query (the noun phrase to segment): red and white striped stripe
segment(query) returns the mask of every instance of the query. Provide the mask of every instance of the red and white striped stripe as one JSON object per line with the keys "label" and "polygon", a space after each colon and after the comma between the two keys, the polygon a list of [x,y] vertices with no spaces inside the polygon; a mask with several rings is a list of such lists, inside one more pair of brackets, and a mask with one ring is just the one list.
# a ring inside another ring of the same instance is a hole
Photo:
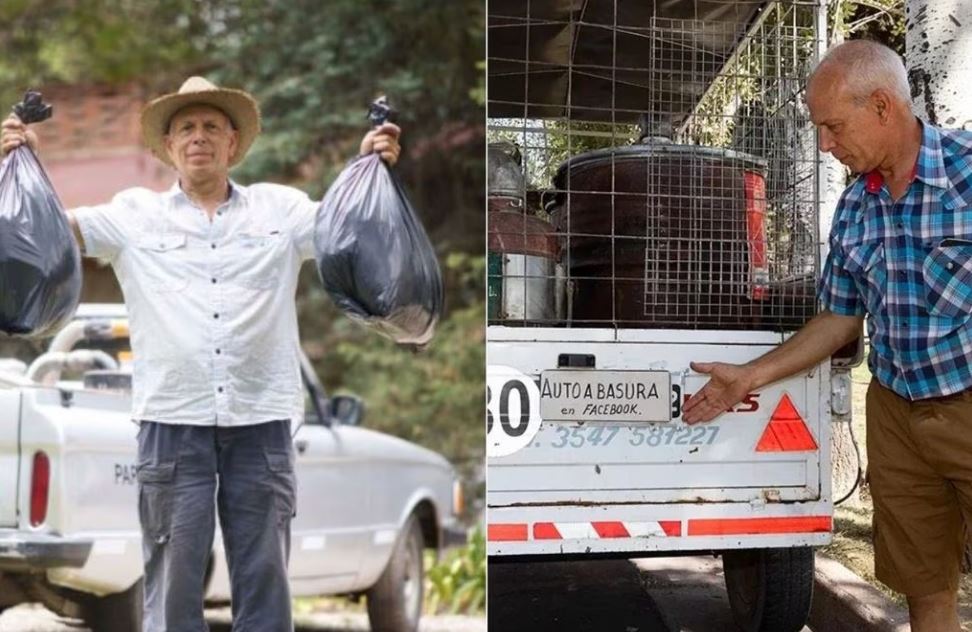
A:
{"label": "red and white striped stripe", "polygon": [[[659,537],[679,537],[683,535],[682,522],[678,520],[664,521],[634,522],[624,521],[568,522],[504,523],[492,523],[488,525],[488,541],[564,540],[585,539],[613,539]],[[716,519],[691,519],[687,521],[687,529],[684,535],[693,536],[760,535],[831,532],[832,526],[832,516],[797,516],[789,517],[732,518]]]}
{"label": "red and white striped stripe", "polygon": [[681,536],[681,521],[671,521],[632,522],[610,521],[586,522],[538,522],[532,524],[532,531],[529,524],[490,524],[488,528],[488,538],[492,541],[562,540],[577,539],[601,539],[661,537]]}

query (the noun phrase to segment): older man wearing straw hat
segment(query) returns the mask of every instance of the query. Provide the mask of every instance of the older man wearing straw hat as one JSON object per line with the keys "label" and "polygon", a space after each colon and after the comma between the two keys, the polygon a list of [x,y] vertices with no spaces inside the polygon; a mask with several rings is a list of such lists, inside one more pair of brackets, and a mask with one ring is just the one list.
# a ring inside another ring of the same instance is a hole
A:
{"label": "older man wearing straw hat", "polygon": [[[259,106],[247,92],[217,87],[201,77],[191,77],[174,93],[155,99],[144,108],[141,119],[144,142],[159,159],[176,170],[179,180],[167,191],[159,193],[139,188],[123,191],[107,204],[69,210],[70,222],[84,254],[111,262],[128,306],[133,356],[133,418],[139,423],[138,442],[139,507],[145,567],[145,632],[193,632],[206,630],[202,605],[206,565],[212,546],[218,509],[232,585],[234,632],[292,631],[287,569],[295,494],[291,422],[302,417],[303,399],[299,370],[295,293],[300,263],[314,257],[312,236],[317,204],[297,189],[273,184],[238,185],[229,178],[229,169],[241,161],[260,130]],[[389,164],[398,161],[400,128],[388,123],[364,136],[360,153],[378,152]],[[0,147],[4,155],[26,141],[36,148],[36,137],[13,115],[3,122]]]}

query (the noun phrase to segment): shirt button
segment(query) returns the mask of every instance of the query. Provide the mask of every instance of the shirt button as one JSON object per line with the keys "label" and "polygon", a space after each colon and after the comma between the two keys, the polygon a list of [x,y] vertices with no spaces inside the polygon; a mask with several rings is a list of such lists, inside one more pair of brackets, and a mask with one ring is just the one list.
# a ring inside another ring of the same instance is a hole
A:
{"label": "shirt button", "polygon": [[212,249],[216,249],[216,247],[217,247],[215,243],[212,243],[211,246]]}
{"label": "shirt button", "polygon": [[217,391],[220,393],[222,393],[224,389],[223,388],[222,386],[221,386],[217,388]]}
{"label": "shirt button", "polygon": [[216,350],[215,348],[215,353],[217,354],[221,354],[221,349],[217,348]]}
{"label": "shirt button", "polygon": [[214,319],[218,319],[219,318],[219,314],[218,313],[214,313],[214,316],[213,314]]}
{"label": "shirt button", "polygon": [[217,279],[216,278],[212,278],[211,281],[214,285],[215,284],[217,283]]}
{"label": "shirt button", "polygon": [[948,270],[952,270],[954,268],[954,264],[953,262],[949,262],[945,265]]}

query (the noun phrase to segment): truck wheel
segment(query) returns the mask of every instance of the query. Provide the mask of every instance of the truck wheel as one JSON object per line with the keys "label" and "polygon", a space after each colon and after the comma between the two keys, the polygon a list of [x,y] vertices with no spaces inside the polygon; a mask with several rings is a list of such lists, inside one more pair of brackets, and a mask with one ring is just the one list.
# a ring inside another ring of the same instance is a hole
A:
{"label": "truck wheel", "polygon": [[124,592],[113,594],[98,598],[90,597],[83,606],[83,616],[86,623],[92,628],[92,632],[138,632],[142,629],[143,599],[143,579],[140,579]]}
{"label": "truck wheel", "polygon": [[378,581],[367,591],[367,608],[372,632],[413,632],[417,629],[423,602],[424,574],[423,552],[424,542],[419,522],[413,514],[407,521],[394,548],[389,562]]}
{"label": "truck wheel", "polygon": [[737,626],[745,632],[799,632],[806,624],[811,606],[814,578],[814,552],[808,547],[724,551],[722,555],[727,590],[731,609]]}

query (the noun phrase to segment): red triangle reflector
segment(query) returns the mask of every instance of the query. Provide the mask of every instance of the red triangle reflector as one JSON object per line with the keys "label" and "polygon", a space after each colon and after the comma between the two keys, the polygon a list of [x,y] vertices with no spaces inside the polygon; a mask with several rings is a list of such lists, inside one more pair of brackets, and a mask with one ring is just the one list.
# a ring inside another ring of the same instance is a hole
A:
{"label": "red triangle reflector", "polygon": [[819,448],[802,417],[797,410],[788,394],[784,394],[772,415],[768,424],[756,446],[756,452],[811,451]]}

